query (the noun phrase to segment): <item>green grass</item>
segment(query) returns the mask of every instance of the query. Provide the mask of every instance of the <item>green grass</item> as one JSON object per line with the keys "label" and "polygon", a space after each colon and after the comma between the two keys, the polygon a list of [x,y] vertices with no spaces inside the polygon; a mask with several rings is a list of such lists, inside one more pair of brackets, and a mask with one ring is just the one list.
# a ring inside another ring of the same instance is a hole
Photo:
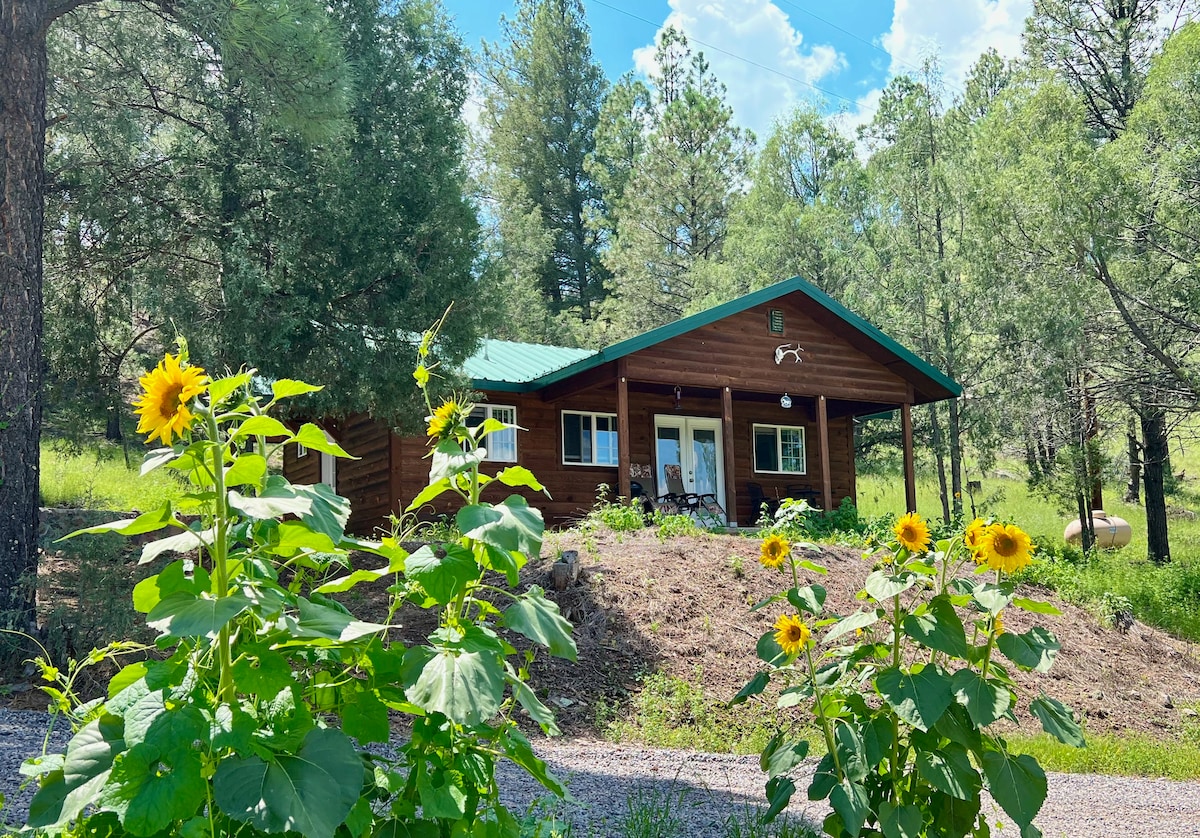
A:
{"label": "green grass", "polygon": [[[643,679],[642,688],[632,700],[632,706],[623,709],[609,708],[600,713],[599,726],[610,740],[621,742],[637,741],[650,746],[696,750],[713,753],[759,754],[780,726],[790,723],[761,703],[751,702],[729,708],[725,702],[706,696],[699,684],[661,673],[654,673]],[[801,726],[794,722],[790,734],[796,735]],[[702,681],[702,673],[697,673],[696,682]]]}
{"label": "green grass", "polygon": [[1036,736],[1014,735],[1006,737],[1012,752],[1029,754],[1035,757],[1045,770],[1066,773],[1088,773],[1114,775],[1161,777],[1182,781],[1200,779],[1200,747],[1194,730],[1180,738],[1158,739],[1141,734],[1129,734],[1118,736],[1107,734],[1086,734],[1087,748],[1075,748],[1061,743],[1045,734]]}
{"label": "green grass", "polygon": [[58,448],[51,444],[43,444],[41,454],[41,499],[44,506],[121,511],[137,510],[146,511],[160,506],[165,500],[177,497],[184,491],[184,483],[171,472],[162,468],[144,477],[139,476],[143,448],[139,446],[130,450],[130,468],[126,465],[124,453],[120,446],[101,443],[73,453]]}

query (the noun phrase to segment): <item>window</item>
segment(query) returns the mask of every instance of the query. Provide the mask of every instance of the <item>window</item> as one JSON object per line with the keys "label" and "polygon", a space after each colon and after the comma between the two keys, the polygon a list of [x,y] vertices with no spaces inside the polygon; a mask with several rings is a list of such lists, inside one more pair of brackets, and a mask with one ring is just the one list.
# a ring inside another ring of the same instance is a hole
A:
{"label": "window", "polygon": [[618,464],[617,421],[615,414],[590,413],[562,411],[563,464],[614,466]]}
{"label": "window", "polygon": [[510,426],[500,430],[494,430],[485,439],[483,445],[487,452],[485,459],[489,461],[517,462],[516,426],[515,408],[511,406],[491,405],[477,405],[467,419],[467,427],[476,427],[489,419]]}
{"label": "window", "polygon": [[297,443],[296,448],[296,458],[298,459],[306,457],[308,454],[308,448],[301,444]]}
{"label": "window", "polygon": [[753,430],[754,438],[754,463],[756,472],[792,474],[806,474],[805,435],[803,427],[755,425]]}

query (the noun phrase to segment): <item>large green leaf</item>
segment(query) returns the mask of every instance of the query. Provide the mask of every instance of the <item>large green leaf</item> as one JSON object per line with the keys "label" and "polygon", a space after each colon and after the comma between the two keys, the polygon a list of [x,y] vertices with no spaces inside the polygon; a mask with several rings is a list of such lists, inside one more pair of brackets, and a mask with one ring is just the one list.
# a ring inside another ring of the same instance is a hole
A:
{"label": "large green leaf", "polygon": [[117,813],[126,829],[134,835],[152,835],[166,828],[172,821],[186,819],[197,814],[206,797],[207,788],[202,773],[202,752],[190,746],[165,749],[147,742],[133,746],[115,761],[110,779],[96,801],[99,806]]}
{"label": "large green leaf", "polygon": [[531,471],[521,466],[512,466],[499,471],[496,475],[496,479],[503,484],[513,488],[526,487],[539,491],[545,491],[544,487]]}
{"label": "large green leaf", "polygon": [[769,673],[765,671],[760,671],[741,689],[729,703],[732,707],[744,703],[749,697],[760,694],[765,690],[769,683],[770,677]]}
{"label": "large green leaf", "polygon": [[384,625],[356,620],[351,614],[332,606],[311,601],[303,597],[298,597],[298,621],[292,629],[293,635],[298,638],[324,639],[341,642],[349,642],[365,636],[382,632],[388,628]]}
{"label": "large green leaf", "polygon": [[285,556],[292,556],[299,552],[306,551],[327,553],[337,551],[337,542],[324,533],[314,531],[306,523],[295,521],[283,521],[275,530],[278,541],[271,546],[271,551],[278,555]]}
{"label": "large green leaf", "polygon": [[922,838],[921,832],[923,824],[923,816],[920,808],[914,805],[896,806],[889,801],[884,800],[879,807],[879,816],[880,828],[885,838]]}
{"label": "large green leaf", "polygon": [[542,703],[533,690],[524,682],[510,673],[508,681],[517,700],[530,716],[541,728],[544,734],[548,736],[556,736],[561,735],[552,711]]}
{"label": "large green leaf", "polygon": [[865,787],[858,783],[845,780],[831,791],[829,797],[830,804],[836,813],[841,817],[844,829],[853,838],[859,835],[870,812],[870,802],[868,793]]}
{"label": "large green leaf", "polygon": [[525,499],[517,495],[512,495],[500,504],[480,505],[469,505],[462,508],[456,516],[456,522],[466,537],[475,539],[501,550],[521,553],[528,557],[536,557],[540,554],[544,525],[541,511],[529,506]]}
{"label": "large green leaf", "polygon": [[30,804],[27,824],[32,827],[55,827],[74,820],[87,804],[92,802],[108,779],[115,756],[125,749],[121,719],[107,714],[88,723],[75,734],[67,745],[62,768],[54,771],[44,777]]}
{"label": "large green leaf", "polygon": [[253,518],[264,520],[290,515],[294,515],[315,532],[325,535],[335,544],[341,540],[350,514],[350,503],[323,483],[311,485],[293,485],[280,475],[273,475],[266,480],[262,491],[255,496],[245,496],[236,491],[229,491],[228,496],[229,505]]}
{"label": "large green leaf", "polygon": [[230,487],[244,485],[261,486],[267,473],[268,467],[266,459],[260,455],[243,453],[236,460],[233,465],[227,468],[224,476],[225,486]]}
{"label": "large green leaf", "polygon": [[138,564],[145,564],[154,560],[164,553],[170,552],[187,553],[202,548],[207,548],[212,544],[215,536],[215,530],[210,529],[201,531],[184,530],[178,534],[159,539],[144,545]]}
{"label": "large green leaf", "polygon": [[770,630],[761,635],[756,645],[757,656],[763,661],[773,666],[780,666],[787,660],[787,656],[775,638],[775,631]]}
{"label": "large green leaf", "polygon": [[497,743],[500,752],[516,764],[522,767],[547,789],[568,803],[576,802],[565,785],[549,771],[546,763],[536,756],[527,738],[516,727],[507,727]]}
{"label": "large green leaf", "polygon": [[878,601],[884,601],[892,598],[907,590],[917,583],[920,577],[913,573],[905,573],[893,575],[882,571],[875,571],[867,576],[864,586],[868,594]]}
{"label": "large green leaf", "polygon": [[1030,612],[1051,615],[1061,615],[1062,611],[1052,604],[1052,603],[1020,597],[1014,597],[1012,601],[1013,606]]}
{"label": "large green leaf", "polygon": [[256,415],[248,418],[238,426],[233,435],[233,440],[253,435],[271,438],[278,437],[290,438],[292,434],[291,429],[277,419],[266,415]]}
{"label": "large green leaf", "polygon": [[769,778],[766,784],[766,794],[769,805],[767,810],[762,816],[763,822],[769,822],[786,808],[796,790],[795,783],[789,778],[785,776],[774,776]]}
{"label": "large green leaf", "polygon": [[906,673],[897,666],[881,671],[876,678],[876,687],[881,695],[905,721],[921,730],[926,731],[937,722],[953,699],[949,678],[934,665],[924,666],[916,664]]}
{"label": "large green leaf", "polygon": [[335,729],[315,728],[307,734],[301,747],[295,755],[279,754],[270,763],[257,756],[224,759],[212,780],[215,802],[226,814],[259,830],[272,833],[297,832],[309,838],[332,838],[336,829],[347,817],[358,798],[363,781],[363,766],[357,751],[345,734]]}
{"label": "large green leaf", "polygon": [[477,725],[493,717],[499,708],[504,688],[504,672],[500,656],[492,653],[464,652],[451,648],[412,647],[404,655],[403,681],[406,685],[406,695],[409,700],[428,712],[440,712],[458,724]]}
{"label": "large green leaf", "polygon": [[760,759],[760,766],[769,778],[785,775],[802,762],[807,755],[809,748],[809,743],[803,739],[797,742],[791,742],[786,739],[785,734],[781,731],[772,738],[762,752]]}
{"label": "large green leaf", "polygon": [[989,750],[984,753],[981,761],[983,770],[988,782],[988,789],[994,799],[1016,824],[1023,827],[1031,824],[1044,803],[1047,793],[1047,780],[1044,772],[1034,757],[1024,754],[1015,757],[999,751]]}
{"label": "large green leaf", "polygon": [[435,499],[445,492],[452,489],[451,481],[447,478],[443,478],[436,481],[433,481],[420,492],[406,508],[406,511],[412,511],[416,510]]}
{"label": "large green leaf", "polygon": [[1049,671],[1061,646],[1053,634],[1045,627],[1035,626],[1023,634],[1003,633],[996,639],[996,645],[1003,654],[1019,666],[1041,672]]}
{"label": "large green leaf", "polygon": [[179,591],[163,599],[147,614],[147,624],[156,629],[165,637],[205,636],[211,639],[216,637],[221,629],[250,605],[250,601],[240,593],[220,598],[200,597]]}
{"label": "large green leaf", "polygon": [[979,798],[963,801],[940,792],[931,795],[928,810],[934,814],[934,822],[929,834],[939,836],[939,838],[963,838],[969,834],[973,836],[981,833],[975,832],[976,819],[980,812],[981,802]]}
{"label": "large green leaf", "polygon": [[1065,744],[1077,747],[1087,747],[1082,730],[1072,711],[1059,701],[1043,693],[1030,704],[1030,710],[1041,722],[1044,730]]}
{"label": "large green leaf", "polygon": [[253,373],[249,371],[245,371],[213,380],[209,385],[208,392],[212,405],[217,405],[231,394],[243,387],[251,380]]}
{"label": "large green leaf", "polygon": [[432,484],[455,475],[468,472],[478,467],[486,454],[485,449],[477,448],[466,451],[458,441],[451,439],[445,439],[438,442],[432,453],[429,483]]}
{"label": "large green leaf", "polygon": [[411,580],[420,584],[427,594],[439,604],[444,605],[450,602],[470,583],[479,577],[480,570],[470,549],[454,544],[426,545],[409,555],[405,561],[405,574]]}
{"label": "large green leaf", "polygon": [[825,635],[824,640],[827,643],[845,634],[869,627],[878,621],[881,615],[878,609],[858,612],[842,619],[833,625]]}
{"label": "large green leaf", "polygon": [[963,625],[955,609],[947,595],[943,594],[935,597],[927,603],[923,612],[910,614],[903,619],[902,626],[905,634],[927,647],[947,654],[956,658],[966,658],[968,654],[968,644]]}
{"label": "large green leaf", "polygon": [[407,818],[403,820],[388,820],[379,825],[372,834],[370,838],[439,838],[441,832],[437,821],[421,820],[412,821]]}
{"label": "large green leaf", "polygon": [[504,626],[547,647],[553,655],[573,661],[577,659],[577,647],[571,635],[572,629],[571,623],[562,616],[556,603],[546,599],[543,589],[538,586],[531,586],[529,590],[515,601],[504,613]]}
{"label": "large green leaf", "polygon": [[431,770],[423,760],[416,767],[416,785],[423,815],[432,818],[460,821],[464,818],[469,802],[464,779],[459,772],[437,768]]}
{"label": "large green leaf", "polygon": [[997,615],[1013,601],[1013,586],[1009,583],[997,585],[992,583],[984,583],[975,587],[971,593],[972,598],[985,610],[993,616]]}
{"label": "large green leaf", "polygon": [[197,579],[195,574],[189,578],[186,572],[184,560],[178,560],[167,565],[157,574],[142,580],[134,587],[132,598],[136,610],[140,613],[148,613],[165,597],[178,592],[183,592],[198,596],[208,592],[208,585],[204,585],[204,578]]}
{"label": "large green leaf", "polygon": [[388,709],[371,689],[354,689],[342,708],[342,729],[348,735],[353,737],[361,744],[376,742],[387,742],[390,734]]}
{"label": "large green leaf", "polygon": [[174,514],[171,501],[167,501],[160,507],[131,519],[126,518],[73,531],[59,540],[63,540],[86,534],[98,534],[112,532],[127,536],[143,534],[156,531],[169,526],[184,526]]}
{"label": "large green leaf", "polygon": [[1008,688],[993,681],[987,680],[972,670],[964,669],[955,672],[951,679],[951,687],[958,702],[964,706],[973,723],[978,727],[984,727],[996,721],[1007,713],[1012,702],[1012,695]]}
{"label": "large green leaf", "polygon": [[309,384],[300,380],[288,379],[277,379],[272,384],[272,394],[274,401],[320,391],[324,386]]}
{"label": "large green leaf", "polygon": [[349,454],[337,444],[328,440],[324,431],[313,423],[304,423],[291,440],[310,449],[342,458],[351,459],[360,459]]}
{"label": "large green leaf", "polygon": [[977,796],[982,786],[982,780],[972,764],[967,749],[956,743],[951,743],[935,750],[918,749],[916,755],[917,770],[926,781],[939,790],[958,799],[968,801]]}
{"label": "large green leaf", "polygon": [[826,597],[826,589],[818,584],[796,588],[789,589],[787,596],[789,602],[798,612],[802,611],[815,615],[821,614]]}

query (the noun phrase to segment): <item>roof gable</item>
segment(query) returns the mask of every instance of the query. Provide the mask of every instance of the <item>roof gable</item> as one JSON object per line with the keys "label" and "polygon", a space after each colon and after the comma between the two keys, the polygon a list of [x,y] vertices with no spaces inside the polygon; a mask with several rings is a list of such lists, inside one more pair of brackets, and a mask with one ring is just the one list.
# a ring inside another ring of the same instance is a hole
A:
{"label": "roof gable", "polygon": [[[535,391],[594,368],[792,294],[799,294],[825,314],[826,326],[836,325],[839,336],[913,384],[918,404],[959,396],[962,388],[952,379],[801,277],[794,277],[596,351],[488,341],[484,345],[493,358],[505,350],[499,344],[516,347],[510,351],[517,365],[503,370],[472,363],[481,352],[468,361],[467,372],[474,380],[474,386],[483,389],[525,392]],[[476,375],[476,371],[492,370],[490,375]]]}

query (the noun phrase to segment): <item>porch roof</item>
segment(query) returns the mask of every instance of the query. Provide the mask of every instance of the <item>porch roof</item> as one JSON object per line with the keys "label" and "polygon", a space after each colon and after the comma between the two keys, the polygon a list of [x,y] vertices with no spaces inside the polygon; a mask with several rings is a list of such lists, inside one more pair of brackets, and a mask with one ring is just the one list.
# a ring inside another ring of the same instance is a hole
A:
{"label": "porch roof", "polygon": [[926,396],[922,401],[933,401],[960,396],[963,389],[957,382],[801,277],[797,276],[596,351],[490,340],[464,365],[476,388],[513,392],[532,392],[630,354],[792,293],[799,293],[837,318],[850,328],[847,338],[891,357],[888,365],[898,367],[897,372],[915,383]]}

